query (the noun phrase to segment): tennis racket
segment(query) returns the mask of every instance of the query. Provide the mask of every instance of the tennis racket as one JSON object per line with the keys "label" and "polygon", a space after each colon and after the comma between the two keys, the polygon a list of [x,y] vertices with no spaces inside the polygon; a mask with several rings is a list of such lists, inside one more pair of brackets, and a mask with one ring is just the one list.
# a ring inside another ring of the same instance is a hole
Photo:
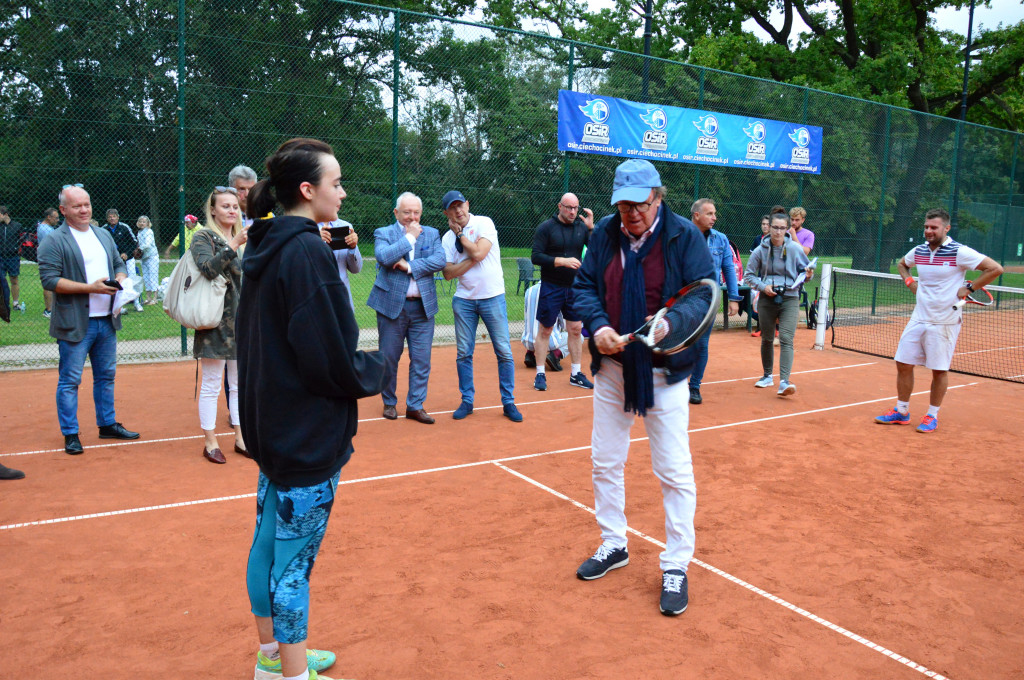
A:
{"label": "tennis racket", "polygon": [[958,300],[953,306],[953,309],[960,309],[967,303],[983,306],[991,306],[994,302],[994,298],[984,287],[970,292],[966,298]]}
{"label": "tennis racket", "polygon": [[[686,286],[673,295],[659,311],[646,323],[628,336],[627,343],[643,342],[656,354],[674,354],[687,348],[703,335],[714,322],[721,299],[721,291],[718,283],[709,279],[702,279]],[[655,341],[656,331],[663,322],[669,325],[668,333]],[[665,318],[670,309],[674,312],[670,322]]]}

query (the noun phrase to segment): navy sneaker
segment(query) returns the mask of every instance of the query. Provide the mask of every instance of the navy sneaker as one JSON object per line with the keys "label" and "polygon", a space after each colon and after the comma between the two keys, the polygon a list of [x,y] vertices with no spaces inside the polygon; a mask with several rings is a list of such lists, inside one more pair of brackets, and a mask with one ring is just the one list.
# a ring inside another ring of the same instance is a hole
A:
{"label": "navy sneaker", "polygon": [[690,396],[689,397],[689,403],[694,405],[698,405],[702,403],[702,398],[699,387],[690,386],[689,389]]}
{"label": "navy sneaker", "polygon": [[663,572],[663,582],[660,600],[660,612],[667,616],[675,616],[684,612],[688,605],[688,584],[686,574],[682,570],[674,569]]}
{"label": "navy sneaker", "polygon": [[528,349],[524,358],[524,363],[526,367],[531,368],[536,368],[536,357],[534,351]]}
{"label": "navy sneaker", "polygon": [[593,389],[594,387],[593,383],[580,371],[570,377],[569,385],[579,387],[585,389]]}
{"label": "navy sneaker", "polygon": [[535,378],[534,385],[534,389],[538,391],[547,391],[546,376],[544,373],[537,373]]}
{"label": "navy sneaker", "polygon": [[518,410],[514,403],[510,403],[503,406],[503,415],[513,422],[519,423],[523,421],[523,416]]}
{"label": "navy sneaker", "polygon": [[560,350],[548,351],[545,362],[547,369],[558,372],[563,370],[563,367],[560,362],[562,356]]}
{"label": "navy sneaker", "polygon": [[473,412],[473,407],[472,403],[463,401],[457,409],[452,414],[453,419],[458,420],[464,419]]}
{"label": "navy sneaker", "polygon": [[602,577],[610,570],[626,566],[629,562],[628,553],[625,548],[609,548],[602,544],[594,555],[583,563],[576,572],[577,577],[582,580],[594,580]]}

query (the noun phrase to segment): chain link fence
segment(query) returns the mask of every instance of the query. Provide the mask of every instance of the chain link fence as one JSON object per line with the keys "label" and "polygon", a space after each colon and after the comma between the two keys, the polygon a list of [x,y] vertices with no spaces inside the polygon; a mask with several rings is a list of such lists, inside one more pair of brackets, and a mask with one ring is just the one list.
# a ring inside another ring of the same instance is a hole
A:
{"label": "chain link fence", "polygon": [[[374,278],[373,231],[392,222],[394,199],[405,190],[424,198],[424,224],[447,227],[438,200],[450,188],[464,192],[474,213],[491,216],[498,227],[513,341],[523,329],[523,290],[516,259],[529,258],[534,226],[553,214],[562,192],[573,191],[599,217],[606,215],[616,159],[557,150],[557,93],[560,88],[668,105],[817,125],[824,129],[822,173],[816,175],[667,163],[658,164],[672,209],[686,215],[694,198],[712,197],[718,206],[718,226],[746,253],[772,205],[805,206],[817,256],[843,266],[886,272],[920,235],[925,209],[958,205],[953,236],[1006,264],[1005,285],[1021,285],[1024,241],[1024,146],[1021,135],[822,92],[572,42],[363,4],[322,0],[302,3],[248,0],[229,3],[141,0],[118,3],[38,1],[0,15],[0,171],[0,201],[23,231],[33,232],[64,184],[82,183],[90,193],[97,221],[112,207],[133,231],[139,215],[150,217],[161,255],[179,232],[186,212],[202,217],[205,198],[236,164],[246,164],[261,174],[264,159],[284,140],[298,135],[323,139],[335,147],[348,195],[340,216],[354,224],[365,259],[364,271],[350,278],[364,345],[376,346],[375,314],[364,304]],[[26,307],[0,328],[0,368],[52,365],[57,360],[35,262],[21,258],[17,300]],[[128,313],[118,340],[122,361],[189,356],[189,336],[155,305]],[[450,283],[438,282],[441,307],[435,341],[453,342]],[[160,263],[160,279],[168,275],[179,253],[174,248]]]}

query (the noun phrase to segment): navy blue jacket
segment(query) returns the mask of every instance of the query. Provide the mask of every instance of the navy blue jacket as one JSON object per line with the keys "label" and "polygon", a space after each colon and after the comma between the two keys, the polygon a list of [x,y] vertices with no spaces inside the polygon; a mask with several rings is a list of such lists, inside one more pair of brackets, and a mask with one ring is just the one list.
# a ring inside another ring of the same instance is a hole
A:
{"label": "navy blue jacket", "polygon": [[[604,356],[598,351],[593,338],[597,329],[610,324],[604,301],[606,292],[604,276],[612,257],[620,257],[619,237],[622,218],[615,212],[608,221],[596,226],[590,238],[587,253],[573,285],[574,309],[581,317],[590,334],[591,371],[597,373]],[[707,245],[701,232],[691,221],[672,212],[668,205],[662,201],[659,229],[665,263],[665,280],[662,292],[663,304],[680,289],[692,282],[705,278],[717,280],[717,274]],[[667,372],[666,382],[673,384],[685,379],[692,371],[696,356],[695,349],[691,347],[679,353],[665,356]]]}

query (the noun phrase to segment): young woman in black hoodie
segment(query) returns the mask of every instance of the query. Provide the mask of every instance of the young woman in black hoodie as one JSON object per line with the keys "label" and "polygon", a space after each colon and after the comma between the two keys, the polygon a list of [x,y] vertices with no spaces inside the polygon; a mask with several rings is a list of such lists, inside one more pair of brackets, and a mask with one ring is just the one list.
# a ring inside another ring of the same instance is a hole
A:
{"label": "young woman in black hoodie", "polygon": [[[335,220],[345,194],[339,165],[330,146],[316,139],[291,139],[265,162],[269,177],[255,185],[248,195],[249,214],[258,217],[249,230],[236,328],[242,432],[250,453],[259,466],[256,527],[248,564],[247,585],[260,643],[254,680],[289,678],[317,678],[317,672],[334,664],[334,653],[306,649],[310,574],[328,521],[341,469],[351,455],[357,420],[357,399],[381,392],[385,363],[379,352],[356,351],[359,332],[346,290],[329,249],[324,247],[316,223]],[[276,217],[270,212],[280,206],[285,214]]]}

